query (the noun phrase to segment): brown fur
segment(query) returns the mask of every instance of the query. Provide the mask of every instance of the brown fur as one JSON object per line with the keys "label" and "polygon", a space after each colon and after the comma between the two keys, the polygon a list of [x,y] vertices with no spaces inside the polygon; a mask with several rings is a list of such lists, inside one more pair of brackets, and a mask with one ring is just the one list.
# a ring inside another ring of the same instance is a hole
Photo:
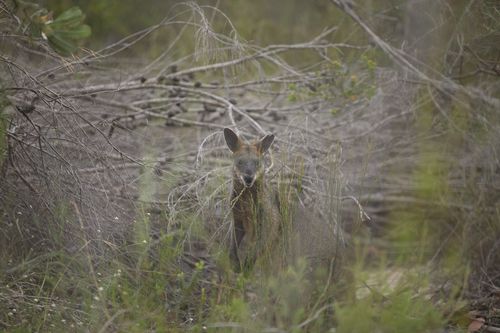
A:
{"label": "brown fur", "polygon": [[[251,268],[257,258],[272,252],[272,248],[278,236],[278,231],[280,223],[280,217],[277,205],[272,195],[269,194],[264,178],[264,165],[263,156],[273,141],[274,136],[269,135],[258,141],[250,143],[245,142],[229,129],[225,129],[224,133],[226,141],[233,154],[234,165],[233,170],[233,186],[231,198],[231,203],[233,218],[233,237],[231,251],[231,257],[238,270]],[[247,176],[248,183],[244,182]]]}
{"label": "brown fur", "polygon": [[[258,141],[247,143],[241,140],[232,130],[225,128],[224,135],[228,146],[233,153],[233,185],[231,197],[231,203],[233,218],[233,233],[230,256],[237,269],[249,270],[258,258],[265,258],[265,262],[273,269],[280,265],[286,264],[304,258],[314,266],[329,267],[333,260],[339,260],[336,235],[331,224],[323,220],[312,211],[307,209],[291,198],[286,199],[285,208],[290,212],[281,216],[279,206],[279,200],[272,189],[267,188],[265,177],[263,156],[273,142],[274,136],[268,135]],[[276,251],[279,246],[281,251]]]}

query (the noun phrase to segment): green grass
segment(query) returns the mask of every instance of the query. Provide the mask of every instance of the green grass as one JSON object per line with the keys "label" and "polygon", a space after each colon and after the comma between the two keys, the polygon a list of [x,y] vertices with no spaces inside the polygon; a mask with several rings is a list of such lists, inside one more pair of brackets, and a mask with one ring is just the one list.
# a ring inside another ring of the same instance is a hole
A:
{"label": "green grass", "polygon": [[370,332],[376,327],[385,332],[399,332],[404,331],[421,332],[441,326],[443,322],[440,312],[429,300],[415,292],[417,281],[412,282],[412,288],[405,287],[409,282],[403,282],[392,292],[383,296],[375,290],[366,298],[351,300],[337,298],[335,288],[322,295],[324,286],[320,281],[312,282],[307,276],[305,262],[269,276],[253,275],[244,276],[228,272],[224,274],[207,272],[205,264],[196,263],[194,268],[183,270],[178,264],[181,251],[172,236],[164,236],[158,244],[157,249],[158,260],[143,261],[138,269],[137,262],[116,258],[90,264],[85,256],[72,256],[62,253],[54,253],[22,267],[3,277],[1,294],[5,301],[1,305],[1,320],[7,331],[82,331],[86,328],[93,332],[104,331],[122,331],[133,332],[156,331],[174,332],[189,329],[202,332],[206,326],[211,331],[260,331],[266,328],[276,327],[286,331],[297,332],[307,331],[311,332],[326,331],[336,326],[339,332]]}
{"label": "green grass", "polygon": [[[445,322],[441,309],[433,303],[425,292],[431,279],[408,269],[399,280],[388,283],[387,274],[401,270],[388,260],[380,260],[380,266],[374,271],[374,266],[366,263],[366,251],[362,250],[345,260],[342,267],[343,274],[333,274],[328,266],[312,266],[302,259],[265,269],[255,268],[242,274],[235,273],[231,268],[225,243],[216,243],[224,237],[213,237],[211,225],[206,225],[201,215],[179,210],[175,215],[175,222],[152,237],[150,213],[147,206],[140,205],[130,238],[121,244],[106,244],[104,239],[91,239],[80,229],[78,212],[68,203],[56,204],[55,219],[43,225],[46,246],[28,251],[8,245],[21,237],[21,230],[13,226],[2,234],[2,247],[0,279],[0,327],[7,332],[53,332],[57,331],[126,332],[206,332],[259,332],[267,330],[290,332],[372,332],[374,328],[384,332],[424,332],[443,326]],[[286,204],[281,206],[281,214],[289,220],[297,202],[293,197],[302,189],[304,169],[302,161],[289,162],[297,172],[292,180],[278,173],[279,196]],[[204,189],[213,195],[205,207],[211,210],[225,192],[225,178],[216,173]],[[327,188],[333,195],[326,198],[330,219],[335,218],[341,184],[333,172]],[[141,179],[141,198],[150,198],[159,183],[154,186],[150,171],[145,170]],[[278,248],[282,257],[287,260],[288,233],[284,232]],[[160,224],[167,226],[171,218],[168,214],[160,216]],[[68,249],[68,234],[72,235],[72,251]],[[196,255],[198,246],[204,247],[203,256]],[[336,162],[332,159],[332,170],[336,170]],[[445,304],[453,308],[453,300]]]}

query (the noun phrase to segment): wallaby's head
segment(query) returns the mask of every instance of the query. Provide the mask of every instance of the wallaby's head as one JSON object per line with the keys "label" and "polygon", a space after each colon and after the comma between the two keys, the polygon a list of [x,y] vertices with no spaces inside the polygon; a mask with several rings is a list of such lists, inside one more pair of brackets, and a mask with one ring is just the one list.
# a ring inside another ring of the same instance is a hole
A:
{"label": "wallaby's head", "polygon": [[233,153],[234,166],[233,170],[237,180],[241,182],[246,187],[252,187],[257,179],[263,175],[264,171],[264,167],[263,156],[267,151],[271,145],[274,139],[274,135],[270,134],[255,142],[249,143],[244,142],[240,137],[229,128],[224,128],[224,134],[225,140],[229,148]]}

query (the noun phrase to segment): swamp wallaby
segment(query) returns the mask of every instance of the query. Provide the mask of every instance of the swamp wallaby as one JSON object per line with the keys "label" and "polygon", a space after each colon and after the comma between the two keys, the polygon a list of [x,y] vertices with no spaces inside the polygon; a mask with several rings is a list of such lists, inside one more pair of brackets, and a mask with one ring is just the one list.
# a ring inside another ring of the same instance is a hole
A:
{"label": "swamp wallaby", "polygon": [[233,233],[230,256],[237,270],[249,270],[258,258],[265,258],[267,263],[273,262],[272,267],[301,258],[307,259],[309,263],[328,267],[330,262],[338,258],[338,235],[335,231],[331,222],[319,217],[317,213],[299,204],[297,200],[288,197],[285,202],[280,202],[278,193],[271,188],[265,180],[264,154],[267,152],[274,140],[274,134],[266,135],[262,139],[248,143],[244,141],[230,129],[224,128],[224,134],[225,140],[229,148],[233,153],[233,184],[231,196],[231,203],[233,218]]}
{"label": "swamp wallaby", "polygon": [[271,248],[277,239],[280,222],[279,210],[274,196],[268,190],[264,179],[265,171],[263,157],[270,147],[274,139],[274,134],[266,135],[260,140],[249,143],[245,142],[229,128],[224,128],[225,141],[233,154],[233,185],[231,197],[231,203],[234,225],[230,257],[238,270],[251,268],[257,258],[271,252]]}

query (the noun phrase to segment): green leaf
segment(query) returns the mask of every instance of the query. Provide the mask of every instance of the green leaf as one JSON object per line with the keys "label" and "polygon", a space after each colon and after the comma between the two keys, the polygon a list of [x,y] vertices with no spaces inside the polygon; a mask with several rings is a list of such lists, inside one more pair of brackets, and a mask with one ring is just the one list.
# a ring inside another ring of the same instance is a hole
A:
{"label": "green leaf", "polygon": [[50,46],[57,52],[63,55],[69,55],[77,50],[77,42],[90,36],[91,34],[91,28],[87,25],[82,23],[85,17],[79,7],[72,7],[61,14],[52,22],[44,24],[41,29],[47,37]]}
{"label": "green leaf", "polygon": [[57,33],[61,38],[66,39],[71,39],[75,40],[82,39],[89,37],[91,34],[91,28],[87,25],[80,25],[79,27],[69,30],[65,30],[57,31]]}
{"label": "green leaf", "polygon": [[53,22],[53,23],[60,24],[69,24],[69,25],[81,23],[85,17],[80,8],[75,6],[65,11],[58,16]]}
{"label": "green leaf", "polygon": [[59,32],[55,32],[50,36],[46,36],[48,37],[48,41],[52,48],[57,52],[63,55],[69,55],[74,52],[77,48],[75,44],[63,38],[59,35]]}

